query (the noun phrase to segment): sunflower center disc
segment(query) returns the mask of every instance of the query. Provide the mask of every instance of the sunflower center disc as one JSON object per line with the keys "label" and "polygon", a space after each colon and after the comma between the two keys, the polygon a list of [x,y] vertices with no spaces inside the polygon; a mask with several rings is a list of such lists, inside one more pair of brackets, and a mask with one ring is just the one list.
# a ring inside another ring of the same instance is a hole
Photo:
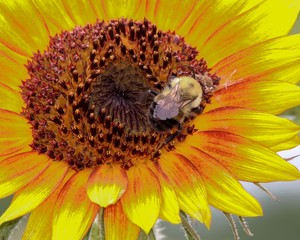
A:
{"label": "sunflower center disc", "polygon": [[146,20],[140,22],[124,19],[118,19],[106,23],[100,22],[82,27],[77,27],[71,31],[66,31],[52,38],[47,49],[43,54],[38,51],[28,63],[27,68],[30,78],[23,82],[22,95],[26,105],[22,114],[27,118],[32,126],[33,140],[31,147],[40,153],[46,154],[54,160],[61,161],[67,161],[70,166],[77,170],[109,163],[119,164],[126,170],[133,165],[133,159],[159,159],[158,149],[178,127],[160,130],[160,126],[154,127],[149,118],[151,105],[155,94],[159,94],[173,77],[190,76],[199,82],[203,91],[203,98],[197,110],[193,110],[183,123],[181,133],[171,142],[164,146],[169,150],[173,149],[175,141],[183,141],[187,134],[193,134],[193,126],[189,121],[202,111],[205,105],[209,100],[215,87],[219,81],[218,77],[210,74],[205,61],[195,59],[198,53],[196,49],[187,45],[181,37],[170,32],[161,32],[157,27]]}

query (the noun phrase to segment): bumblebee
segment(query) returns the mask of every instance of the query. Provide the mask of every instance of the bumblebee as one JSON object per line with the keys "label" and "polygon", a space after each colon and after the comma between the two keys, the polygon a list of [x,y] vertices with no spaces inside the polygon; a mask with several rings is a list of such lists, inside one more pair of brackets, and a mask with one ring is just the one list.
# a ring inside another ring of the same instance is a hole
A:
{"label": "bumblebee", "polygon": [[184,121],[184,119],[189,117],[192,109],[199,107],[202,100],[203,95],[203,91],[201,86],[199,82],[195,79],[191,77],[185,76],[177,77],[171,80],[165,88],[158,94],[154,98],[149,110],[149,120],[154,129],[161,131],[166,131],[178,126],[179,131],[181,129],[181,125]]}

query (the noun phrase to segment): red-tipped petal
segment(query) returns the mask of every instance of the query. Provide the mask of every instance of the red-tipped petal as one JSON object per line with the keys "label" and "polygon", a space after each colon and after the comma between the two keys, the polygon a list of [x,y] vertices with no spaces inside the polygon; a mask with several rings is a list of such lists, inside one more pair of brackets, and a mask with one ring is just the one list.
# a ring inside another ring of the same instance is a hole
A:
{"label": "red-tipped petal", "polygon": [[106,239],[113,240],[133,240],[138,239],[140,228],[136,225],[131,222],[124,213],[122,207],[121,203],[119,200],[117,203],[106,208],[105,207],[104,214],[104,221],[105,235]]}
{"label": "red-tipped petal", "polygon": [[[287,119],[270,114],[258,112],[253,110],[235,107],[226,107],[222,108],[219,108],[205,113],[196,118],[194,122],[196,129],[201,129],[201,131],[221,131],[233,133],[237,133],[241,136],[248,138],[272,149],[278,150],[282,150],[294,147],[296,143],[294,138],[300,132],[300,126]],[[280,149],[278,144],[285,143],[285,148]]]}
{"label": "red-tipped petal", "polygon": [[189,146],[183,142],[176,145],[176,151],[180,152],[183,155],[191,161],[201,175],[203,179],[207,193],[208,199],[209,204],[225,212],[235,214],[241,216],[262,216],[262,209],[258,201],[247,192],[244,189],[240,183],[221,165],[217,161],[217,160],[194,147]]}
{"label": "red-tipped petal", "polygon": [[207,199],[207,195],[203,181],[199,173],[187,158],[177,153],[171,152],[161,155],[159,162],[159,166],[168,179],[176,193],[178,198],[180,209],[181,209],[192,217],[204,223],[209,228],[211,221],[211,213],[208,204]]}

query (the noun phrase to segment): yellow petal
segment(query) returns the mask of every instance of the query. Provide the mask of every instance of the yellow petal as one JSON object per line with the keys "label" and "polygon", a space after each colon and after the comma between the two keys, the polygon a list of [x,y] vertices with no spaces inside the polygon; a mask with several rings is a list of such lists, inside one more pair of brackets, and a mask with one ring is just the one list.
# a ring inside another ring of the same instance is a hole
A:
{"label": "yellow petal", "polygon": [[[194,122],[196,129],[200,129],[202,131],[223,131],[233,133],[238,133],[239,135],[255,141],[273,149],[273,145],[276,150],[280,150],[278,144],[283,143],[284,141],[286,149],[294,147],[295,143],[294,137],[297,136],[300,130],[300,126],[287,119],[275,116],[271,114],[257,112],[252,110],[233,107],[225,107],[224,108],[220,108],[205,113],[196,118]],[[288,146],[290,142],[290,146]]]}
{"label": "yellow petal", "polygon": [[284,1],[280,0],[274,0],[270,1],[264,1],[245,12],[233,18],[215,30],[210,36],[206,35],[208,37],[200,48],[201,50],[201,54],[211,67],[222,59],[240,50],[259,42],[279,36],[286,35],[290,30],[297,17],[299,11],[300,3],[298,0],[288,0]]}
{"label": "yellow petal", "polygon": [[274,114],[278,114],[292,107],[299,105],[300,101],[300,88],[293,84],[265,79],[264,81],[258,81],[246,80],[232,85],[227,88],[223,88],[215,92],[212,98],[211,104],[208,104],[205,109],[206,112],[212,109],[223,107],[231,106],[238,107],[249,108],[260,111]]}
{"label": "yellow petal", "polygon": [[230,171],[230,172],[236,179],[244,181],[257,182],[286,181],[298,179],[300,178],[300,174],[296,167],[284,160],[271,150],[255,142],[243,137],[230,133],[218,131],[205,131],[201,132],[199,131],[186,139],[185,142],[213,157],[222,165]]}
{"label": "yellow petal", "polygon": [[120,198],[124,193],[126,189],[128,180],[127,181],[127,176],[124,169],[123,169],[118,165],[103,165],[93,171],[88,180],[87,187],[87,193],[92,202],[96,203],[102,207],[106,207],[109,205],[115,204]]}
{"label": "yellow petal", "polygon": [[106,208],[105,207],[104,214],[104,222],[105,234],[105,238],[111,240],[131,240],[138,239],[140,228],[136,225],[131,222],[126,216],[123,211],[122,206],[120,201],[117,202],[117,203]]}
{"label": "yellow petal", "polygon": [[96,22],[97,18],[101,20],[102,16],[96,16],[96,14],[91,4],[91,1],[87,0],[83,0],[79,2],[75,2],[71,0],[66,0],[62,1],[63,4],[65,9],[65,13],[62,14],[68,16],[66,17],[70,17],[77,27],[79,25],[83,26],[89,23],[93,23]]}
{"label": "yellow petal", "polygon": [[159,162],[159,166],[171,184],[177,195],[179,203],[180,209],[187,213],[192,217],[202,222],[209,228],[211,221],[211,213],[208,204],[207,199],[207,195],[203,181],[199,173],[191,163],[188,159],[181,155],[173,152],[169,152],[167,153],[163,153]]}
{"label": "yellow petal", "polygon": [[53,206],[54,206],[58,196],[65,183],[69,180],[71,176],[75,174],[75,170],[69,169],[63,180],[59,184],[51,195],[31,212],[27,223],[25,231],[23,235],[22,240],[41,240],[39,239],[48,240],[52,240],[52,230],[53,210]]}
{"label": "yellow petal", "polygon": [[53,192],[64,177],[68,169],[68,165],[64,162],[52,162],[48,168],[41,174],[31,182],[21,189],[15,194],[13,199],[9,207],[0,218],[0,226],[4,222],[12,220],[26,214],[35,208],[41,203]]}
{"label": "yellow petal", "polygon": [[19,151],[14,152],[4,156],[0,156],[0,161],[4,160],[4,159],[12,157],[19,154],[32,151],[32,149],[29,145],[28,147],[26,147],[23,149],[22,149]]}
{"label": "yellow petal", "polygon": [[[61,0],[53,1],[34,0],[34,4],[38,10],[41,15],[42,15],[47,26],[50,36],[54,36],[55,34],[59,33],[64,30],[67,30],[72,29],[76,25],[73,21],[69,13],[65,7],[65,5],[68,6],[66,2]],[[82,3],[73,3],[72,5],[83,7],[86,5]]]}
{"label": "yellow petal", "polygon": [[266,78],[278,81],[290,82],[295,84],[300,80],[299,77],[300,71],[299,67],[300,61],[300,48],[299,44],[300,40],[300,34],[297,35],[287,36],[268,40],[250,47],[242,50],[228,57],[223,59],[213,67],[212,72],[216,72],[222,79],[220,83],[220,87],[226,87],[245,78],[249,78],[262,80]]}
{"label": "yellow petal", "polygon": [[300,145],[300,140],[299,136],[294,136],[294,137],[285,142],[279,143],[278,145],[272,146],[272,148],[271,149],[276,152],[289,149],[296,147],[296,146]]}
{"label": "yellow petal", "polygon": [[27,77],[27,71],[24,66],[25,62],[26,64],[27,58],[23,56],[16,53],[15,51],[8,48],[2,44],[0,42],[0,70],[1,68],[0,75],[0,82],[4,84],[18,92],[20,91],[21,80],[25,80]]}
{"label": "yellow petal", "polygon": [[[176,24],[174,27],[182,36],[186,36],[187,41],[191,44],[195,46],[199,49],[207,38],[211,34],[222,26],[242,13],[262,2],[264,0],[250,0],[252,1],[238,0],[225,1],[223,0],[199,0],[195,6],[193,6],[192,10],[186,13],[188,15],[180,25],[176,27]],[[174,9],[175,14],[179,12],[178,9]],[[182,12],[187,12],[185,11],[179,11]]]}
{"label": "yellow petal", "polygon": [[39,176],[49,165],[52,161],[45,155],[40,155],[33,151],[31,152],[27,152],[16,155],[3,160],[0,163],[0,198],[8,196],[12,194]]}
{"label": "yellow petal", "polygon": [[89,176],[93,170],[89,169],[87,170],[83,170],[72,176],[69,180],[65,185],[59,195],[53,211],[53,231],[52,240],[62,240],[60,239],[69,240],[78,240],[83,238],[89,229],[99,209],[99,206],[91,202],[88,197],[86,191],[86,183]]}
{"label": "yellow petal", "polygon": [[262,216],[262,209],[260,205],[256,199],[252,197],[249,193],[245,191],[241,184],[222,166],[217,162],[217,160],[194,147],[188,145],[183,142],[176,145],[176,151],[180,152],[183,155],[191,161],[201,175],[204,182],[207,193],[208,200],[209,204],[218,209],[225,212],[242,216]]}
{"label": "yellow petal", "polygon": [[141,228],[147,233],[148,233],[158,218],[160,210],[161,198],[161,192],[159,182],[157,178],[151,170],[144,165],[140,165],[131,167],[127,172],[128,180],[128,185],[125,193],[121,199],[123,210],[126,215],[130,220]]}
{"label": "yellow petal", "polygon": [[180,211],[178,199],[175,191],[172,187],[169,181],[162,175],[158,175],[162,191],[162,202],[160,214],[160,218],[161,218],[173,224],[179,224],[181,221],[179,214],[179,209]]}
{"label": "yellow petal", "polygon": [[193,0],[175,0],[171,1],[167,0],[161,0],[157,1],[147,1],[145,17],[155,24],[157,24],[159,28],[166,31],[171,30],[177,30],[179,26],[180,26],[189,18],[193,11],[197,11],[199,9],[199,5],[201,5],[203,1]]}
{"label": "yellow petal", "polygon": [[0,97],[1,95],[0,102],[0,108],[7,110],[14,111],[12,112],[20,113],[24,104],[24,103],[19,93],[7,86],[1,83],[0,84]]}
{"label": "yellow petal", "polygon": [[27,123],[27,119],[16,113],[6,110],[0,109],[0,156],[5,156],[20,151],[28,146],[32,141],[32,136],[30,127]]}
{"label": "yellow petal", "polygon": [[47,29],[44,24],[42,17],[31,1],[18,1],[14,0],[10,1],[5,1],[1,0],[0,3],[0,43],[19,54],[27,57],[31,56],[32,52],[39,50],[37,49],[43,50],[47,43],[49,39]]}
{"label": "yellow petal", "polygon": [[97,15],[100,20],[103,18],[106,20],[117,19],[124,17],[122,18],[129,18],[134,19],[141,20],[145,17],[146,5],[146,1],[138,0],[125,1],[121,0],[108,1],[104,0],[99,1],[97,0],[91,0],[91,3]]}
{"label": "yellow petal", "polygon": [[176,195],[176,193],[167,177],[162,171],[162,170],[155,165],[154,165],[152,161],[148,161],[147,164],[150,168],[155,174],[159,180],[161,188],[161,198],[162,196],[161,208],[159,217],[162,219],[167,221],[173,224],[178,224],[182,221],[181,220],[179,213],[180,210],[179,205],[178,199]]}

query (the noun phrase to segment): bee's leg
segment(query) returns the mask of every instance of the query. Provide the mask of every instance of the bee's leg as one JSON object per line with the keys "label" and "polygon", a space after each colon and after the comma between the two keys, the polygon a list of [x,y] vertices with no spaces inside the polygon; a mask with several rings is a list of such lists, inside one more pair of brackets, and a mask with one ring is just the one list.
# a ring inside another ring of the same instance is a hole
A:
{"label": "bee's leg", "polygon": [[[166,146],[174,140],[180,133],[180,131],[176,131],[176,132],[167,137],[164,143],[162,144],[161,145],[159,149],[160,149]],[[167,150],[171,150],[172,148],[173,147],[168,147]]]}
{"label": "bee's leg", "polygon": [[167,137],[165,141],[159,149],[160,149],[166,145],[171,142],[181,133],[182,129],[182,126],[179,122],[178,124],[178,128],[176,132]]}
{"label": "bee's leg", "polygon": [[146,92],[148,92],[148,94],[152,94],[154,96],[158,95],[156,94],[158,93],[150,89]]}
{"label": "bee's leg", "polygon": [[156,155],[158,151],[168,144],[172,141],[181,133],[182,129],[182,126],[179,122],[178,124],[178,128],[176,132],[167,137],[165,141],[159,146],[157,150],[154,154],[155,155]]}

